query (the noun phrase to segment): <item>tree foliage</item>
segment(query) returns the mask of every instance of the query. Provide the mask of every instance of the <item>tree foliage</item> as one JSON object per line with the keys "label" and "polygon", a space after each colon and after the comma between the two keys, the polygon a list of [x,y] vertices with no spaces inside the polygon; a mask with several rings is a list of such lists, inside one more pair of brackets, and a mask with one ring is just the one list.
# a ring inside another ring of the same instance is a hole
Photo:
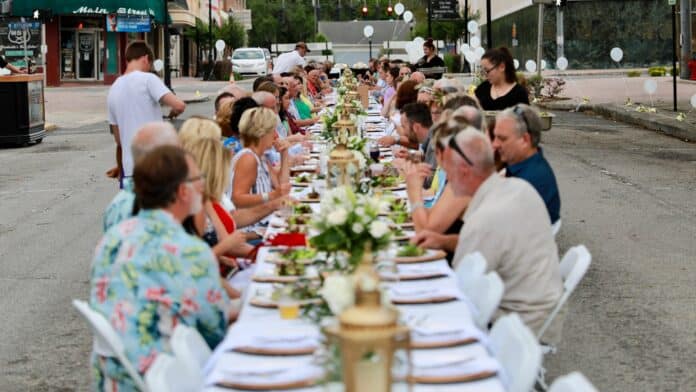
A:
{"label": "tree foliage", "polygon": [[[219,39],[223,40],[226,45],[226,52],[235,48],[244,46],[245,42],[246,34],[243,26],[232,18],[228,18],[222,26],[218,26],[215,22],[212,27],[212,40],[213,44]],[[195,27],[187,29],[183,34],[188,38],[194,40],[198,39],[202,50],[208,50],[210,39],[208,24],[197,18]]]}

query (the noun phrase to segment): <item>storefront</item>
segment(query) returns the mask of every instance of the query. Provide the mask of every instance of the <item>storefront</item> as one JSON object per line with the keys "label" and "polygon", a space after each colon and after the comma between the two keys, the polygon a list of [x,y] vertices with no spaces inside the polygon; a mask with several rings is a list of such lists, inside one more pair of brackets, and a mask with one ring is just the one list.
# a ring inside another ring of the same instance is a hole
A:
{"label": "storefront", "polygon": [[157,53],[161,37],[161,29],[157,24],[163,21],[163,6],[161,0],[121,0],[117,1],[81,0],[63,0],[59,2],[48,0],[34,0],[30,1],[13,1],[12,6],[12,15],[31,17],[34,10],[51,11],[52,17],[45,21],[46,79],[48,85],[53,86],[74,82],[86,82],[111,84],[125,69],[125,48],[131,40],[146,39]]}

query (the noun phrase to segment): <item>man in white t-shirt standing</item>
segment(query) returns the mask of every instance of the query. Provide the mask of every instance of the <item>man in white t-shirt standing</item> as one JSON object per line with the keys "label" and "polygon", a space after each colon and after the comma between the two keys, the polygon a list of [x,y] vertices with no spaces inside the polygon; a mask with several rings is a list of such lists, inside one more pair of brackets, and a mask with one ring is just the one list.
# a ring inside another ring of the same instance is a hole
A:
{"label": "man in white t-shirt standing", "polygon": [[133,41],[127,48],[125,53],[127,64],[126,70],[110,88],[107,100],[110,126],[116,142],[116,158],[118,167],[109,171],[107,176],[124,178],[131,177],[135,163],[131,154],[131,142],[137,131],[146,123],[162,121],[161,103],[171,108],[169,116],[174,117],[182,113],[187,106],[182,100],[172,93],[156,75],[150,72],[154,57],[152,50],[144,41]]}
{"label": "man in white t-shirt standing", "polygon": [[300,66],[304,67],[306,63],[304,56],[311,51],[304,42],[298,42],[296,45],[295,50],[279,55],[275,62],[275,65],[272,72],[274,74],[279,74],[287,72],[292,72],[296,66]]}

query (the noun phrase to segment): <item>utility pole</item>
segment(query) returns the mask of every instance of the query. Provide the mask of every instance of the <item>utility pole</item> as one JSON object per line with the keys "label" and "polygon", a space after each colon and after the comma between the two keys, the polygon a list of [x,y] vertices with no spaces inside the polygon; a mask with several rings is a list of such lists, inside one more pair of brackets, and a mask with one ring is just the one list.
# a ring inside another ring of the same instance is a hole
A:
{"label": "utility pole", "polygon": [[491,4],[491,0],[487,0],[486,3],[487,33],[487,39],[488,43],[487,47],[490,49],[494,48],[493,47],[492,32],[492,25]]}
{"label": "utility pole", "polygon": [[433,3],[432,5],[432,0],[428,0],[428,17],[427,21],[428,31],[428,38],[432,38],[432,9]]}
{"label": "utility pole", "polygon": [[171,91],[170,57],[170,42],[168,6],[168,0],[163,0],[164,19],[163,24],[164,56],[164,83]]}
{"label": "utility pole", "polygon": [[213,22],[212,13],[212,0],[208,0],[209,10],[209,14],[208,33],[209,37],[208,42],[209,49],[208,56],[208,61],[211,68],[210,69],[209,75],[213,74],[212,73],[213,61],[213,39],[212,26]]}
{"label": "utility pole", "polygon": [[556,34],[557,38],[557,58],[564,57],[564,16],[563,7],[557,5],[556,10],[556,22],[557,30]]}
{"label": "utility pole", "polygon": [[543,31],[544,3],[538,3],[538,23],[537,46],[537,54],[536,59],[537,71],[537,75],[541,78],[542,65],[541,67],[542,53]]}
{"label": "utility pole", "polygon": [[692,20],[691,16],[692,8],[691,1],[683,0],[680,3],[680,14],[681,36],[681,50],[680,73],[680,77],[683,79],[690,79],[690,71],[688,67],[688,63],[692,58]]}
{"label": "utility pole", "polygon": [[469,42],[469,36],[468,25],[469,19],[468,8],[468,0],[465,0],[464,5],[464,23],[465,29],[464,38],[464,42],[468,44]]}
{"label": "utility pole", "polygon": [[[673,43],[672,41],[673,49],[672,47],[673,55],[673,67],[675,71],[673,74],[673,111],[677,112],[677,80],[676,75],[677,53],[677,44],[676,13],[676,1],[671,1],[672,17],[672,35]],[[691,28],[690,24],[687,28]],[[682,0],[683,4],[684,0]]]}

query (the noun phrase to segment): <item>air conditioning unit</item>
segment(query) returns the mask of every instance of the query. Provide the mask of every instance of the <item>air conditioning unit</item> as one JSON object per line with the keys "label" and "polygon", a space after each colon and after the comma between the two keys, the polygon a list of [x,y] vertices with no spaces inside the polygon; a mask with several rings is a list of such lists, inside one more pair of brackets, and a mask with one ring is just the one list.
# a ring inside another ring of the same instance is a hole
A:
{"label": "air conditioning unit", "polygon": [[11,9],[11,0],[1,0],[0,3],[0,13],[5,14],[9,14]]}

